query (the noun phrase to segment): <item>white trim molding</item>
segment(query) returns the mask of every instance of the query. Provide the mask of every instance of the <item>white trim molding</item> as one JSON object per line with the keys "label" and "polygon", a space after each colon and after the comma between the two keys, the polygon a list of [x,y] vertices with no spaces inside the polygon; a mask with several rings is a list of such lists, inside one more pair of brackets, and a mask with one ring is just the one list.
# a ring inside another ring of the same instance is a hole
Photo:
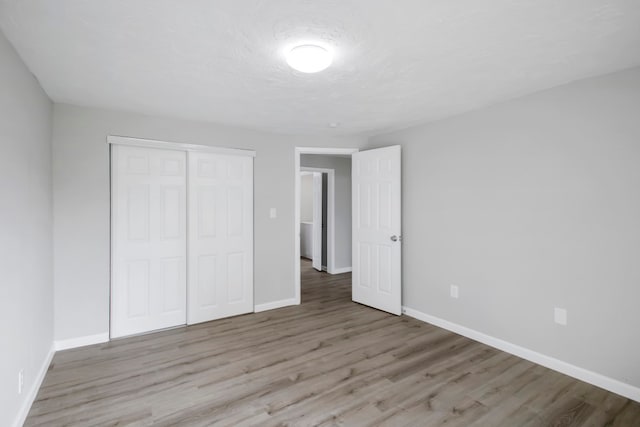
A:
{"label": "white trim molding", "polygon": [[569,363],[520,346],[483,333],[467,327],[433,316],[411,308],[403,306],[402,311],[406,315],[450,331],[506,352],[580,380],[636,401],[640,403],[640,388],[583,368],[573,365]]}
{"label": "white trim molding", "polygon": [[302,154],[310,154],[333,155],[343,155],[349,156],[353,154],[354,152],[358,152],[360,150],[357,148],[336,148],[314,147],[296,147],[296,151]]}
{"label": "white trim molding", "polygon": [[107,144],[115,144],[141,147],[167,149],[182,151],[188,151],[209,152],[221,154],[238,155],[245,156],[256,157],[256,153],[254,150],[229,148],[223,147],[204,145],[171,142],[147,139],[119,136],[107,135]]}
{"label": "white trim molding", "polygon": [[56,340],[54,343],[56,352],[58,351],[75,348],[108,342],[109,340],[109,332],[104,333],[62,340]]}
{"label": "white trim molding", "polygon": [[21,406],[13,424],[14,427],[20,427],[24,424],[32,405],[36,398],[39,390],[53,358],[56,352],[55,347],[52,342],[51,347],[36,376],[33,384]]}
{"label": "white trim molding", "polygon": [[292,299],[288,299],[270,302],[269,303],[257,304],[254,307],[254,312],[256,313],[276,309],[285,307],[290,306],[297,305],[300,303],[294,298],[290,298]]}
{"label": "white trim molding", "polygon": [[350,265],[349,267],[335,268],[331,271],[327,273],[331,274],[342,274],[352,272],[352,268]]}

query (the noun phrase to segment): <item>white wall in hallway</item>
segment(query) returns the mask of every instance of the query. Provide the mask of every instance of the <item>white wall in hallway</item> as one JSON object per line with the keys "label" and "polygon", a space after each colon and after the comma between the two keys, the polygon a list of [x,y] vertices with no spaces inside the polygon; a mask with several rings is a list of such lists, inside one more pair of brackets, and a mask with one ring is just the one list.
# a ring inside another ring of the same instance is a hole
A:
{"label": "white wall in hallway", "polygon": [[301,203],[300,210],[300,222],[313,222],[313,174],[301,172],[300,203]]}

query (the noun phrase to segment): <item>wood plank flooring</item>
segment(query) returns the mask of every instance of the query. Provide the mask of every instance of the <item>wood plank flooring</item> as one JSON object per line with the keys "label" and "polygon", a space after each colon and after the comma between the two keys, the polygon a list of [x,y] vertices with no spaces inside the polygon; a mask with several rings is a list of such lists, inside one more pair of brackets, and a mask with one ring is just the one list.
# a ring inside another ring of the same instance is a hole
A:
{"label": "wood plank flooring", "polygon": [[439,328],[405,316],[397,317],[350,302],[350,274],[332,276],[312,270],[309,262],[303,261],[302,305],[226,319],[57,353],[26,422],[25,426],[212,426],[317,426],[640,426],[640,404]]}

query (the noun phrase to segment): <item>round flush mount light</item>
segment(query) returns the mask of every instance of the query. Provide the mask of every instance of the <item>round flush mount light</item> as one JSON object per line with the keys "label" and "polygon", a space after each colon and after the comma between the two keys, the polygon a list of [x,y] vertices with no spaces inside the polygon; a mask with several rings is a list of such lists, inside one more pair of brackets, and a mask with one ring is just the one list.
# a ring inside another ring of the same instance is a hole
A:
{"label": "round flush mount light", "polygon": [[286,55],[287,63],[294,69],[304,73],[315,73],[326,69],[331,63],[333,58],[331,52],[321,46],[308,44],[293,47]]}

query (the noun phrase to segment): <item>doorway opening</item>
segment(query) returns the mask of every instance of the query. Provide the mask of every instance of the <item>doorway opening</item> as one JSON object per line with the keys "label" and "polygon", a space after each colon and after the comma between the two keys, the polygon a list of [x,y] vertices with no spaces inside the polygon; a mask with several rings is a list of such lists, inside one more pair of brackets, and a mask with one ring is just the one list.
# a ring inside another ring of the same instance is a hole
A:
{"label": "doorway opening", "polygon": [[[318,271],[324,271],[335,274],[335,217],[336,213],[335,202],[335,169],[301,166],[300,181],[301,181],[300,194],[300,254],[302,258],[312,261],[312,267]],[[338,216],[342,214],[343,206],[339,205]],[[306,158],[303,156],[303,165]],[[328,216],[331,211],[331,218]]]}
{"label": "doorway opening", "polygon": [[301,302],[301,271],[312,269],[325,272],[321,274],[331,275],[351,272],[351,154],[359,150],[355,149],[307,148],[296,148],[295,157],[295,265],[295,296],[297,305]]}
{"label": "doorway opening", "polygon": [[[352,170],[348,173],[351,181],[346,185],[339,185],[336,167],[336,181],[335,188],[349,190],[348,203],[351,208],[346,221],[349,225],[348,231],[337,231],[340,223],[335,211],[335,230],[333,234],[335,251],[334,273],[352,271],[351,279],[352,301],[400,316],[402,310],[401,225],[401,179],[402,175],[401,158],[401,146],[394,145],[360,151],[356,149],[304,148],[295,148],[294,165],[295,178],[294,253],[295,304],[301,304],[300,228],[300,209],[301,167],[304,163],[305,155],[329,155],[329,157],[342,157]],[[347,266],[340,265],[340,249],[346,249]],[[310,164],[309,167],[326,167],[326,164]],[[342,244],[337,242],[338,237],[344,239]]]}

